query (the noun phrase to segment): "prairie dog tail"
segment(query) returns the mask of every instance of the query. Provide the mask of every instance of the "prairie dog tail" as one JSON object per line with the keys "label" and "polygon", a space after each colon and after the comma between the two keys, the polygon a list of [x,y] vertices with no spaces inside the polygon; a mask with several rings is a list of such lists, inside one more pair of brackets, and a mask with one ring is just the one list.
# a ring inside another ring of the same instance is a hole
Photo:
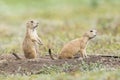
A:
{"label": "prairie dog tail", "polygon": [[12,56],[13,54],[16,58],[16,59],[20,60],[21,59],[16,53],[12,53]]}
{"label": "prairie dog tail", "polygon": [[54,59],[52,55],[51,49],[48,50],[50,58],[53,60],[54,60]]}

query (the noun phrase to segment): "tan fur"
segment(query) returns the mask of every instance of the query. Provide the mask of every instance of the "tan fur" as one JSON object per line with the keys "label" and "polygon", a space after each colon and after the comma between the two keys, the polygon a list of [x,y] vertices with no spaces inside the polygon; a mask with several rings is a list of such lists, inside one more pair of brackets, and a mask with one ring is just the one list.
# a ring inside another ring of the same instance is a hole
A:
{"label": "tan fur", "polygon": [[80,53],[83,58],[87,57],[86,51],[86,47],[88,43],[88,41],[96,36],[96,30],[91,30],[87,32],[82,36],[82,37],[71,41],[64,45],[60,52],[59,57],[57,58],[62,59],[67,59],[74,58],[74,55],[78,53]]}
{"label": "tan fur", "polygon": [[37,53],[38,51],[37,50],[38,44],[42,45],[43,44],[40,38],[38,37],[36,29],[38,25],[38,22],[32,21],[28,21],[26,25],[26,35],[24,39],[22,47],[24,52],[25,57],[29,59],[32,59],[37,57]]}

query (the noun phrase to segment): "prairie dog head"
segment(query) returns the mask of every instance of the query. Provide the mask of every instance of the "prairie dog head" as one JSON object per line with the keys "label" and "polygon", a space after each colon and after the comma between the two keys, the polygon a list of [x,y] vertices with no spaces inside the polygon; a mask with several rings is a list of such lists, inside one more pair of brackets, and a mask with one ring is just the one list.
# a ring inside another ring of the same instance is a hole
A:
{"label": "prairie dog head", "polygon": [[28,21],[26,25],[27,25],[27,28],[31,29],[35,29],[38,25],[39,23],[36,21],[30,20],[32,21]]}
{"label": "prairie dog head", "polygon": [[84,37],[88,37],[90,39],[94,38],[97,34],[97,31],[95,30],[91,30],[87,32],[84,34]]}

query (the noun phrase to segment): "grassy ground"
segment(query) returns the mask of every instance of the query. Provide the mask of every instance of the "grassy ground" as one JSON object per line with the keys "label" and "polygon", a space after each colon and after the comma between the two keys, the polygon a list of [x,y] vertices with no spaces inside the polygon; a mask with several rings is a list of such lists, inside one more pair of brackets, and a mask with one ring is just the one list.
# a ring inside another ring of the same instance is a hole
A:
{"label": "grassy ground", "polygon": [[[25,23],[30,19],[34,19],[39,20],[40,24],[38,31],[39,35],[45,44],[46,48],[40,47],[41,53],[43,55],[47,54],[47,50],[49,45],[54,49],[54,53],[59,53],[60,50],[64,43],[65,43],[75,38],[79,37],[86,31],[90,29],[94,28],[98,30],[98,36],[93,40],[92,40],[88,46],[87,50],[87,54],[105,54],[116,55],[120,55],[120,25],[120,15],[119,17],[120,12],[119,5],[120,5],[120,1],[118,0],[35,0],[37,1],[29,0],[19,0],[21,1],[15,0],[1,0],[0,3],[0,19],[0,50],[0,54],[9,54],[14,48],[18,53],[23,54],[21,47],[22,42],[25,34]],[[90,79],[90,80],[94,79],[98,79],[98,77],[102,77],[101,78],[100,80],[104,79],[113,80],[117,80],[119,74],[117,70],[113,71],[100,71],[98,70],[94,72],[89,71],[84,73],[82,72],[75,73],[75,75],[68,74],[62,73],[57,74],[57,75],[51,74],[43,75],[45,74],[40,75],[36,75],[30,76],[31,79],[45,79],[49,80],[58,79],[62,80],[60,76],[64,76],[63,79],[67,79],[69,80],[69,78],[72,80],[76,78],[80,78],[84,80],[86,79]],[[18,75],[16,76],[8,76],[7,78],[10,79],[14,79],[18,78],[23,79],[28,79],[30,78],[27,76],[22,76]],[[2,76],[1,78],[5,79],[6,77],[7,76]],[[111,77],[112,74],[115,77]],[[94,74],[98,74],[97,76]],[[50,77],[53,76],[54,75],[54,77]],[[92,75],[93,77],[90,76]]]}
{"label": "grassy ground", "polygon": [[60,73],[54,74],[56,73],[51,74],[47,74],[35,75],[28,76],[24,75],[12,75],[8,76],[4,75],[5,76],[0,76],[0,79],[3,80],[17,80],[15,79],[20,80],[119,80],[120,77],[118,76],[120,76],[119,71],[114,70],[116,71],[108,71],[100,70],[102,71],[99,70],[97,71],[93,71],[95,72],[91,71],[93,72],[89,71],[84,73],[85,72],[81,72],[69,73]]}

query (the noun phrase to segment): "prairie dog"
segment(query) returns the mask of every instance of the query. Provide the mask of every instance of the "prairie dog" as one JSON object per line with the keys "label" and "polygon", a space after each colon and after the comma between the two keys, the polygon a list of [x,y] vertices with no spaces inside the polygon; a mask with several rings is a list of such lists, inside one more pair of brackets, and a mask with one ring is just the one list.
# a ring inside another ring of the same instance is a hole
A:
{"label": "prairie dog", "polygon": [[[78,53],[80,53],[82,58],[88,57],[87,56],[86,51],[86,47],[90,39],[94,38],[96,35],[97,31],[95,30],[91,30],[87,32],[83,34],[84,35],[80,38],[75,39],[71,41],[64,45],[60,52],[59,56],[57,57],[60,59],[69,59],[74,58],[74,55]],[[54,59],[52,55],[51,54],[51,49],[49,49],[49,54],[52,60],[53,59]]]}
{"label": "prairie dog", "polygon": [[39,37],[38,37],[36,29],[38,26],[38,22],[31,20],[32,21],[28,21],[26,25],[26,33],[22,46],[24,53],[25,58],[32,59],[37,57],[37,51],[38,43],[40,45],[44,44],[43,43]]}

